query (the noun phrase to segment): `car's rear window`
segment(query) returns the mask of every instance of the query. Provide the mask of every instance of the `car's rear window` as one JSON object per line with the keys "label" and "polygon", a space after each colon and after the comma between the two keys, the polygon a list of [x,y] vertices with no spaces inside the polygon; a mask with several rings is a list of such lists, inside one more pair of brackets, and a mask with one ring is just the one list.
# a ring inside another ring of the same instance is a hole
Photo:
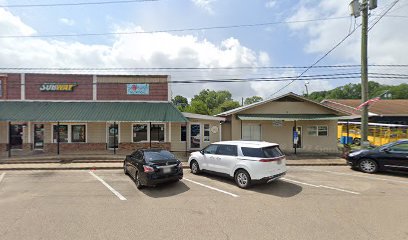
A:
{"label": "car's rear window", "polygon": [[255,148],[241,147],[242,152],[244,156],[252,157],[265,158],[270,158],[279,157],[284,155],[280,149],[279,146],[270,146],[272,147],[259,148]]}
{"label": "car's rear window", "polygon": [[175,159],[175,156],[171,153],[170,152],[165,150],[160,150],[162,151],[145,151],[144,154],[145,160],[148,162],[164,160],[168,160]]}

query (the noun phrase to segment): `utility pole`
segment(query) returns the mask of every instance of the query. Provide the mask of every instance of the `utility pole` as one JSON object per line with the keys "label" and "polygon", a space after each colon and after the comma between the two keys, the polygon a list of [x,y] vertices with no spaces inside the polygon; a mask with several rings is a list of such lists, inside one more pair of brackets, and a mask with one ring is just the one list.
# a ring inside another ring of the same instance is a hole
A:
{"label": "utility pole", "polygon": [[[350,4],[351,15],[352,15],[356,18],[361,15],[362,17],[361,48],[361,100],[364,104],[368,99],[368,77],[367,56],[368,34],[368,10],[376,9],[377,5],[377,0],[362,0],[362,4],[357,0],[353,0]],[[367,148],[369,144],[368,139],[368,103],[363,106],[361,117],[361,145],[363,148]]]}
{"label": "utility pole", "polygon": [[[361,90],[362,104],[368,100],[368,79],[367,56],[367,46],[368,38],[367,34],[368,30],[368,0],[363,0],[361,7],[362,13],[362,21],[361,44]],[[362,148],[367,148],[369,144],[368,139],[368,104],[363,106],[361,118],[361,135],[362,139],[361,140],[361,144]]]}

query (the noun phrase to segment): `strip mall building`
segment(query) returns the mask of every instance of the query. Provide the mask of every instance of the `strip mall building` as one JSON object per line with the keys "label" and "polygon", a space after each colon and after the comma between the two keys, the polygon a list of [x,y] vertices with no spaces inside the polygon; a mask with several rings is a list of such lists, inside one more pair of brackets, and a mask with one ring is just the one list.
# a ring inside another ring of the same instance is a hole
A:
{"label": "strip mall building", "polygon": [[165,75],[148,76],[132,75],[89,75],[15,73],[0,75],[0,149],[1,155],[38,152],[53,153],[69,153],[73,151],[99,151],[116,150],[129,152],[137,148],[156,147],[165,148],[172,151],[189,151],[203,148],[212,142],[219,141],[221,136],[223,117],[214,117],[180,112],[177,108],[172,105],[169,84],[169,76]]}

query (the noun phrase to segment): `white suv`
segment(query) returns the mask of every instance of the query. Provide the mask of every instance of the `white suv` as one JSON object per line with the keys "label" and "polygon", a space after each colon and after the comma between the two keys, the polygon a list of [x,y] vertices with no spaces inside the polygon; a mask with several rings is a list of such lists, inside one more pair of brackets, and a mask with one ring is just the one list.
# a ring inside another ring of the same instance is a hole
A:
{"label": "white suv", "polygon": [[193,174],[197,174],[203,171],[226,175],[234,178],[237,185],[241,188],[248,188],[253,182],[269,182],[278,179],[286,174],[286,160],[285,156],[280,149],[278,144],[266,142],[250,141],[224,141],[213,143],[200,151],[191,153],[188,163]]}

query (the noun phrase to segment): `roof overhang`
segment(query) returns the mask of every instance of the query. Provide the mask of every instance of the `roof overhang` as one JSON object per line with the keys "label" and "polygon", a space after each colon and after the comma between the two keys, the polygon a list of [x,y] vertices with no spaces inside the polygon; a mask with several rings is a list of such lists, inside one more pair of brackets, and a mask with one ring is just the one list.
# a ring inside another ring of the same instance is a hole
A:
{"label": "roof overhang", "polygon": [[2,101],[0,104],[0,121],[20,121],[43,122],[111,122],[115,121],[118,122],[188,122],[188,119],[184,117],[182,113],[170,102],[54,102],[44,101],[40,102],[26,101]]}
{"label": "roof overhang", "polygon": [[206,115],[190,113],[186,112],[182,112],[182,113],[186,118],[195,119],[207,120],[214,121],[225,121],[225,118],[221,117],[217,117]]}
{"label": "roof overhang", "polygon": [[268,121],[275,120],[292,121],[296,121],[300,120],[304,121],[323,120],[345,120],[354,119],[357,117],[355,116],[340,116],[328,114],[238,114],[237,118],[244,121]]}

